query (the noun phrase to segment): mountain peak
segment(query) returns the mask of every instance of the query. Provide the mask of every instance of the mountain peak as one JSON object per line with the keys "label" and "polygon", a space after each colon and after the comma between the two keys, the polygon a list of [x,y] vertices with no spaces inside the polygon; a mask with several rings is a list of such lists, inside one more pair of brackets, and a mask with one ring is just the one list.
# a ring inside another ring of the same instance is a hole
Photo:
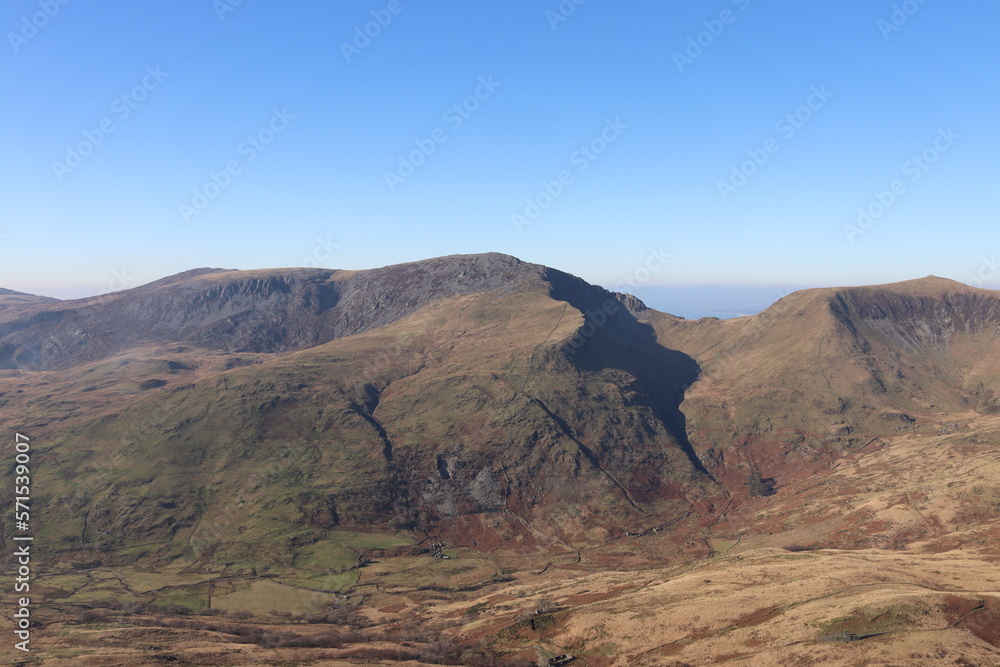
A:
{"label": "mountain peak", "polygon": [[964,283],[935,275],[929,275],[921,278],[873,286],[871,288],[902,292],[917,295],[938,295],[948,292],[968,292],[976,289]]}
{"label": "mountain peak", "polygon": [[177,283],[204,275],[208,274],[221,273],[227,272],[232,270],[217,268],[203,267],[188,270],[174,274],[140,286],[136,290],[146,290]]}
{"label": "mountain peak", "polygon": [[[298,350],[388,325],[437,300],[488,291],[506,295],[532,285],[537,289],[556,289],[549,276],[560,273],[498,252],[472,255],[454,255],[360,271],[300,268],[239,271],[205,267],[180,273],[135,288],[72,302],[34,305],[35,310],[9,314],[10,335],[4,337],[5,351],[0,364],[12,367],[49,368],[101,358],[140,344],[180,341],[206,349],[251,352],[284,352]],[[40,307],[49,309],[35,321]],[[592,291],[598,289],[579,281]]]}

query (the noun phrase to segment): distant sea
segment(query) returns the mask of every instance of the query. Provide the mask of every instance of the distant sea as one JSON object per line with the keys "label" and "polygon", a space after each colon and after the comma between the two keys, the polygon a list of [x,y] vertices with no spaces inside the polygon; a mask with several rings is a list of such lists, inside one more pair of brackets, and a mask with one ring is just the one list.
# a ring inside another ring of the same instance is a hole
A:
{"label": "distant sea", "polygon": [[727,319],[757,314],[781,298],[804,287],[800,286],[676,286],[672,287],[642,287],[627,291],[638,297],[648,306],[657,310],[688,319],[697,319],[708,317]]}

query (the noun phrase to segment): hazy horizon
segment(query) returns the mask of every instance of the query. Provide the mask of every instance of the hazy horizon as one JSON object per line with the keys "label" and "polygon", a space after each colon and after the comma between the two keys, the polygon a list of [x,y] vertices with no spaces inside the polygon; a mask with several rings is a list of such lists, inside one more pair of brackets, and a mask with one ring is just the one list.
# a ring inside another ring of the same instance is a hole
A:
{"label": "hazy horizon", "polygon": [[[867,283],[840,284],[778,285],[698,285],[684,284],[655,286],[629,284],[620,281],[613,283],[595,283],[611,291],[633,294],[651,308],[687,319],[697,319],[707,317],[726,319],[757,314],[785,296],[799,290],[822,287],[846,287],[862,285]],[[66,300],[86,298],[140,286],[134,283],[134,277],[127,274],[118,274],[116,280],[119,284],[106,287],[88,286],[51,288],[27,293],[36,295]],[[169,276],[157,276],[155,281]],[[126,282],[130,287],[122,287]]]}

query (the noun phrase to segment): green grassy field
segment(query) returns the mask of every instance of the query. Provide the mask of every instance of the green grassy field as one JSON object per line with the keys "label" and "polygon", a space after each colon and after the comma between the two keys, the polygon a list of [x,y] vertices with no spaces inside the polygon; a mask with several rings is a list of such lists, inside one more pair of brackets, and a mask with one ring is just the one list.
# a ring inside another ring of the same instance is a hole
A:
{"label": "green grassy field", "polygon": [[359,570],[349,570],[341,573],[314,573],[306,571],[297,571],[288,575],[282,575],[277,579],[283,583],[317,591],[328,592],[338,592],[343,591],[359,581]]}
{"label": "green grassy field", "polygon": [[318,612],[335,601],[332,595],[302,589],[266,580],[259,580],[251,582],[236,582],[223,585],[216,585],[211,606],[216,609],[246,611],[253,613],[266,613],[272,610],[297,614]]}
{"label": "green grassy field", "polygon": [[478,558],[464,558],[438,559],[427,556],[393,558],[391,561],[371,564],[362,569],[360,583],[373,584],[398,590],[427,588],[447,590],[479,585],[492,580],[497,576],[497,570],[490,560]]}

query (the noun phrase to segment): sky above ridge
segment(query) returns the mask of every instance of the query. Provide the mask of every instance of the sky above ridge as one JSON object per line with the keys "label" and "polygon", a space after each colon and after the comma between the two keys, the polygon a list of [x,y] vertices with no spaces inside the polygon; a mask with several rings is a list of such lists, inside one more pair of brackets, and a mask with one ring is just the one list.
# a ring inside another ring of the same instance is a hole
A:
{"label": "sky above ridge", "polygon": [[591,0],[272,2],[261,0],[210,0],[89,3],[78,0],[9,0],[0,7],[3,76],[0,247],[0,287],[67,298],[131,287],[195,267],[250,268],[311,266],[358,269],[457,253],[501,252],[570,272],[613,289],[664,295],[663,286],[758,285],[754,304],[726,303],[734,312],[801,286],[883,283],[934,274],[977,285],[1000,287],[997,187],[1000,7],[994,2],[846,0],[834,4],[729,0],[693,3]]}

